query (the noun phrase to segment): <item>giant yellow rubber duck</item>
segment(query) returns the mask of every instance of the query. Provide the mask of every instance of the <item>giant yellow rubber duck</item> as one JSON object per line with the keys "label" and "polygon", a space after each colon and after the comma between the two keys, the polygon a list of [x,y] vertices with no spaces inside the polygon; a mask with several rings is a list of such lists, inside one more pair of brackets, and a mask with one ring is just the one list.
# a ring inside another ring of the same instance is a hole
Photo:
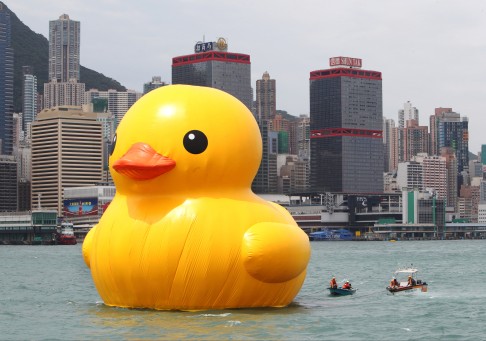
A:
{"label": "giant yellow rubber duck", "polygon": [[111,172],[116,188],[116,195],[97,225],[90,230],[82,246],[83,257],[91,272],[94,283],[105,304],[111,306],[165,310],[194,310],[257,307],[280,307],[288,305],[295,297],[303,284],[310,255],[309,239],[285,209],[280,206],[262,199],[251,191],[251,184],[260,164],[262,147],[258,125],[251,113],[240,101],[225,92],[211,88],[182,85],[169,85],[149,92],[133,105],[118,126],[109,162]]}

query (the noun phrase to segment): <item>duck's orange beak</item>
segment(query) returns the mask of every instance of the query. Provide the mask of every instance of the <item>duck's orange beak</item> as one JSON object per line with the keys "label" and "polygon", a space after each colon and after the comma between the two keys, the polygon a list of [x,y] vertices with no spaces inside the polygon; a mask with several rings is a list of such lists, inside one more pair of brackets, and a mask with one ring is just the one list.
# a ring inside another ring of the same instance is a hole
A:
{"label": "duck's orange beak", "polygon": [[136,180],[147,180],[152,179],[171,170],[175,167],[176,163],[175,161],[156,152],[150,145],[143,143],[135,143],[127,152],[127,153],[113,163],[113,169],[117,172]]}

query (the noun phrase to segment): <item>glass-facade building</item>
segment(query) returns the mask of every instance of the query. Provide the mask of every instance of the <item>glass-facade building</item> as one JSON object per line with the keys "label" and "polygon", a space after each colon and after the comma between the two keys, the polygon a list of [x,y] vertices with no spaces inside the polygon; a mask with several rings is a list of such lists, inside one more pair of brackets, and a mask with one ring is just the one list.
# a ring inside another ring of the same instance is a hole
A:
{"label": "glass-facade building", "polygon": [[250,111],[252,107],[251,72],[250,55],[234,53],[215,51],[210,51],[175,57],[172,60],[172,84],[184,84],[210,87],[222,90],[232,95],[241,101]]}
{"label": "glass-facade building", "polygon": [[13,212],[17,211],[18,184],[17,169],[17,163],[15,157],[10,155],[0,155],[0,211],[4,212],[7,211]]}
{"label": "glass-facade building", "polygon": [[14,56],[13,49],[11,45],[11,30],[10,11],[4,4],[0,2],[0,154],[11,155],[13,150],[13,91],[14,69]]}
{"label": "glass-facade building", "polygon": [[438,126],[438,142],[440,147],[450,147],[455,150],[458,166],[458,173],[469,169],[469,157],[468,134],[468,117],[452,117],[454,118],[445,117],[440,120]]}
{"label": "glass-facade building", "polygon": [[384,152],[382,135],[383,121],[382,98],[382,78],[380,72],[349,68],[336,68],[324,70],[311,71],[310,79],[311,179],[310,177],[311,192],[375,193],[383,193],[383,182]]}
{"label": "glass-facade building", "polygon": [[28,126],[34,121],[37,111],[37,77],[33,74],[33,70],[31,66],[22,66],[23,74],[22,100],[23,126],[23,130],[26,131],[28,130]]}

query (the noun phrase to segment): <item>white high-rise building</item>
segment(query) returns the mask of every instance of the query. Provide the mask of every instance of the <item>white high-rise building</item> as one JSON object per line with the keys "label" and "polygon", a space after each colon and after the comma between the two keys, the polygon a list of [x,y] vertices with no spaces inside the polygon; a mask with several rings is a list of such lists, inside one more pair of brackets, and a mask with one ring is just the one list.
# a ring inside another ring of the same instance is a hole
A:
{"label": "white high-rise building", "polygon": [[398,111],[398,128],[405,128],[406,126],[406,122],[410,120],[415,120],[417,125],[419,125],[419,110],[412,106],[411,101],[407,101],[404,105],[404,109],[402,109]]}
{"label": "white high-rise building", "polygon": [[432,155],[434,156],[427,156],[423,158],[423,173],[424,185],[426,189],[432,189],[436,195],[436,198],[441,199],[447,199],[447,189],[448,183],[447,170],[447,166],[446,157],[440,156]]}
{"label": "white high-rise building", "polygon": [[401,190],[410,191],[417,191],[421,192],[424,190],[423,175],[423,168],[422,163],[414,161],[409,161],[405,162],[398,163],[397,178],[397,182]]}
{"label": "white high-rise building", "polygon": [[23,120],[22,125],[24,132],[28,130],[28,126],[34,121],[37,111],[37,78],[32,71],[32,67],[28,66],[22,66],[23,75],[22,98],[22,116]]}

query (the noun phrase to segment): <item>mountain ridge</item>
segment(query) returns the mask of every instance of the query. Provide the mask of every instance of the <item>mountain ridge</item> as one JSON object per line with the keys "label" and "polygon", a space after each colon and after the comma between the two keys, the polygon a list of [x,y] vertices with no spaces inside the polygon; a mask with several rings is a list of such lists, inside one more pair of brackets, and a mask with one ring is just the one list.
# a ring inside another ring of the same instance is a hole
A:
{"label": "mountain ridge", "polygon": [[[21,21],[17,16],[4,2],[1,2],[10,13],[11,29],[11,43],[14,53],[14,112],[22,112],[22,66],[33,66],[33,73],[37,78],[37,90],[39,94],[43,94],[44,83],[48,83],[48,66],[49,44],[48,39],[41,34],[36,33]],[[80,82],[86,83],[86,90],[95,88],[101,91],[112,89],[119,91],[127,91],[125,87],[117,81],[98,72],[80,65]]]}

